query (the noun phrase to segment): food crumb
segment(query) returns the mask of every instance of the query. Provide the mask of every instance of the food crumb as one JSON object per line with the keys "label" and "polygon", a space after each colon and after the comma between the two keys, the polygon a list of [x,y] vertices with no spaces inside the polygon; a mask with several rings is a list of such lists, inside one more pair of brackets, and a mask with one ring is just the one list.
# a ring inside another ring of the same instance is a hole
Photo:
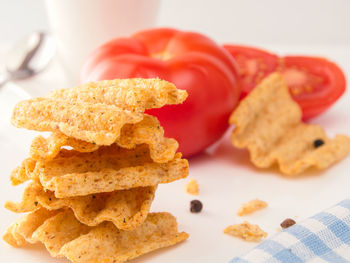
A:
{"label": "food crumb", "polygon": [[198,195],[199,193],[199,187],[198,182],[194,179],[190,179],[186,185],[185,187],[185,191],[189,194],[194,195]]}
{"label": "food crumb", "polygon": [[296,223],[293,219],[289,218],[285,219],[280,225],[283,229],[290,228],[288,227],[295,225],[293,224],[297,224]]}
{"label": "food crumb", "polygon": [[238,209],[237,215],[240,216],[241,216],[252,213],[256,211],[264,208],[267,207],[268,204],[264,201],[257,199],[253,199],[255,200],[252,200],[247,203],[243,204],[239,210]]}
{"label": "food crumb", "polygon": [[190,211],[193,213],[197,213],[201,212],[202,208],[203,208],[203,204],[198,200],[192,200],[190,203]]}
{"label": "food crumb", "polygon": [[246,221],[242,222],[244,223],[231,225],[224,229],[224,233],[232,236],[240,238],[246,241],[250,241],[257,242],[261,241],[262,238],[267,237],[267,233],[262,230],[258,225],[253,225]]}

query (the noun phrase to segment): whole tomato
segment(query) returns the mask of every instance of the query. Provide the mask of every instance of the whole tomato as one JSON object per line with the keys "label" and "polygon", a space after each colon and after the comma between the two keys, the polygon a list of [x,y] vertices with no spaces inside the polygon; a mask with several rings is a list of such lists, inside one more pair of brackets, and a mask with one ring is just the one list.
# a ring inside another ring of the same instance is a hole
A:
{"label": "whole tomato", "polygon": [[84,82],[120,78],[132,78],[136,77],[149,78],[157,77],[172,82],[180,89],[187,90],[189,95],[186,101],[180,105],[169,105],[159,109],[148,110],[148,113],[157,117],[164,128],[166,136],[174,138],[179,142],[179,149],[186,158],[201,152],[221,137],[228,127],[228,117],[237,104],[240,93],[240,88],[238,82],[238,71],[234,60],[226,50],[204,35],[192,32],[185,32],[172,29],[163,28],[139,32],[128,38],[118,38],[106,43],[95,50],[87,59],[81,71],[80,81]]}

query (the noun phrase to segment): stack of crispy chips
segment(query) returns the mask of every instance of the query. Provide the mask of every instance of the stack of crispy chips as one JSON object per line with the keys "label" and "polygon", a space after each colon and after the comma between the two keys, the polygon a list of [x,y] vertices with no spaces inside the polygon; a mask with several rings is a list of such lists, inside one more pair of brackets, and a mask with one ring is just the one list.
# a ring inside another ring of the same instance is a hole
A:
{"label": "stack of crispy chips", "polygon": [[144,113],[145,109],[158,108],[168,104],[182,103],[187,98],[187,93],[178,89],[170,83],[157,79],[128,79],[90,83],[71,89],[55,91],[44,97],[20,102],[15,106],[12,122],[15,126],[32,130],[53,132],[48,138],[38,137],[32,143],[29,156],[11,175],[12,184],[17,185],[30,180],[20,203],[6,202],[6,208],[17,213],[30,212],[10,227],[4,236],[4,240],[16,247],[29,243],[42,242],[53,257],[66,257],[73,262],[123,262],[156,249],[172,245],[185,240],[189,235],[177,231],[176,219],[168,213],[148,213],[158,184],[171,182],[186,177],[188,173],[188,162],[177,153],[178,143],[173,139],[165,138],[163,129],[156,118]]}

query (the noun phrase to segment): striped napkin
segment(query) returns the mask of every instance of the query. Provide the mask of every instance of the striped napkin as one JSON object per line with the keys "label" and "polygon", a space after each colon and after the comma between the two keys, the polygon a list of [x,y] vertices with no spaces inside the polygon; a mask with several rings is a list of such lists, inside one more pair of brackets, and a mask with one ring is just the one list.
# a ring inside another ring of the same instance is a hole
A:
{"label": "striped napkin", "polygon": [[308,262],[313,263],[324,262],[341,263],[350,262],[350,199],[347,199],[334,206],[286,229],[261,243],[243,256],[232,259],[229,263],[289,263]]}

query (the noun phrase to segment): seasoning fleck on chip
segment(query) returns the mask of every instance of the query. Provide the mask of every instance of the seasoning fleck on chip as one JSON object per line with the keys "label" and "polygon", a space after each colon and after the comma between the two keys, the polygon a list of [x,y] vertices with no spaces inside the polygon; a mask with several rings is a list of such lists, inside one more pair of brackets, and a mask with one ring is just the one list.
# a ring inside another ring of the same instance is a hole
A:
{"label": "seasoning fleck on chip", "polygon": [[297,223],[293,220],[294,219],[288,218],[284,220],[280,225],[283,229],[289,228],[290,227],[294,225],[295,224]]}
{"label": "seasoning fleck on chip", "polygon": [[253,199],[255,200],[252,200],[247,203],[243,204],[239,210],[238,209],[237,215],[239,216],[243,216],[252,213],[256,211],[264,208],[267,207],[268,204],[267,203],[263,201],[258,199]]}
{"label": "seasoning fleck on chip", "polygon": [[198,200],[192,200],[190,203],[190,211],[193,213],[197,213],[201,212],[202,208],[203,208],[203,204]]}
{"label": "seasoning fleck on chip", "polygon": [[199,187],[198,182],[194,179],[190,179],[186,185],[185,187],[185,191],[189,194],[194,195],[198,195],[199,193]]}
{"label": "seasoning fleck on chip", "polygon": [[242,222],[244,223],[231,225],[224,229],[224,233],[232,236],[240,238],[246,241],[250,241],[257,242],[261,241],[261,239],[267,237],[267,233],[262,230],[258,225],[253,225],[246,221]]}
{"label": "seasoning fleck on chip", "polygon": [[323,145],[324,143],[325,142],[321,139],[316,139],[314,142],[314,147],[317,148]]}

